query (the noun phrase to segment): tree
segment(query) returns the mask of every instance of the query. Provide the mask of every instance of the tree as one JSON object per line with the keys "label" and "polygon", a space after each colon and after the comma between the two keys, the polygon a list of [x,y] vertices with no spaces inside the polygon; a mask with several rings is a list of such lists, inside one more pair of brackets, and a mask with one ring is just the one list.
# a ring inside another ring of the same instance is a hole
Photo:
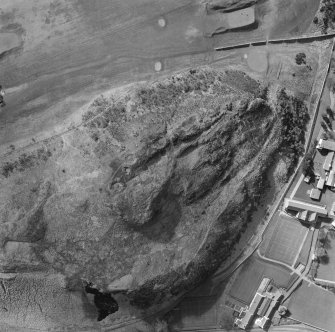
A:
{"label": "tree", "polygon": [[316,253],[319,258],[321,258],[327,255],[327,253],[325,249],[321,246],[322,247],[318,247],[317,250],[317,252]]}
{"label": "tree", "polygon": [[308,155],[307,153],[303,162],[303,166],[302,171],[305,176],[310,176],[314,175],[314,165],[313,156],[309,151]]}
{"label": "tree", "polygon": [[296,63],[299,65],[306,64],[306,54],[304,53],[298,53],[295,58]]}
{"label": "tree", "polygon": [[325,230],[323,229],[325,228],[321,228],[319,232],[319,234],[318,238],[321,244],[324,244],[326,240],[327,236],[327,234]]}
{"label": "tree", "polygon": [[328,139],[328,135],[324,132],[322,132],[321,137],[321,139],[326,140]]}
{"label": "tree", "polygon": [[328,118],[332,118],[330,119],[334,120],[334,114],[331,108],[329,106],[326,108],[326,112],[328,116]]}
{"label": "tree", "polygon": [[332,124],[329,118],[326,113],[323,113],[322,116],[322,118],[326,124],[327,124],[329,128],[332,128]]}
{"label": "tree", "polygon": [[327,131],[329,130],[327,125],[323,120],[321,123],[321,127],[323,128],[325,132],[329,132]]}

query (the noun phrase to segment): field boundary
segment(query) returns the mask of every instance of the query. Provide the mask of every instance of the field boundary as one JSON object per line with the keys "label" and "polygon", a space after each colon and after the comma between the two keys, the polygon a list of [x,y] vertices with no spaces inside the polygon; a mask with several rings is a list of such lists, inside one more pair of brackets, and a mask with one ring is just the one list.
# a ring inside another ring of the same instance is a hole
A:
{"label": "field boundary", "polygon": [[285,38],[277,39],[263,40],[246,43],[242,43],[228,46],[216,47],[215,50],[218,51],[222,51],[234,49],[239,48],[243,48],[253,46],[260,46],[268,44],[268,43],[273,44],[285,43],[302,42],[311,42],[317,40],[324,40],[329,39],[335,37],[335,33],[330,33],[332,34],[322,35],[311,35],[299,37]]}

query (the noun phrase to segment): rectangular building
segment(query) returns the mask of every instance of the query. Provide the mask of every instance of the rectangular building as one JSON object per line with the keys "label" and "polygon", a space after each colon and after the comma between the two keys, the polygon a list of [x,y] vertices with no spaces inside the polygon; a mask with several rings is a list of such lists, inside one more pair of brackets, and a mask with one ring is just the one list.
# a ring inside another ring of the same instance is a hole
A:
{"label": "rectangular building", "polygon": [[316,188],[313,188],[310,192],[310,198],[315,200],[319,200],[321,195],[321,190]]}
{"label": "rectangular building", "polygon": [[335,182],[335,173],[332,169],[329,174],[328,177],[326,184],[326,186],[331,187],[333,187]]}
{"label": "rectangular building", "polygon": [[244,329],[246,329],[255,315],[264,298],[264,296],[263,296],[257,292],[254,297],[247,311],[246,312],[244,317],[236,319],[235,323],[241,328]]}
{"label": "rectangular building", "polygon": [[270,283],[271,279],[267,278],[263,278],[258,289],[258,293],[262,294],[262,293],[266,291],[267,288]]}
{"label": "rectangular building", "polygon": [[328,213],[326,208],[327,207],[314,204],[308,203],[303,202],[287,198],[286,198],[284,202],[284,206],[285,210],[292,210],[298,212],[306,211],[310,212],[314,212],[318,215],[324,217],[328,215]]}
{"label": "rectangular building", "polygon": [[332,151],[328,153],[326,157],[323,165],[323,169],[326,171],[329,171],[332,167],[332,163],[334,155],[334,152]]}
{"label": "rectangular building", "polygon": [[272,301],[272,299],[268,297],[262,302],[262,303],[258,310],[257,315],[263,317],[267,311]]}
{"label": "rectangular building", "polygon": [[318,189],[323,190],[325,183],[325,179],[320,177],[318,181],[317,186]]}
{"label": "rectangular building", "polygon": [[325,149],[331,151],[335,151],[335,142],[333,141],[326,140],[322,139],[320,139],[319,142],[316,147],[318,149]]}

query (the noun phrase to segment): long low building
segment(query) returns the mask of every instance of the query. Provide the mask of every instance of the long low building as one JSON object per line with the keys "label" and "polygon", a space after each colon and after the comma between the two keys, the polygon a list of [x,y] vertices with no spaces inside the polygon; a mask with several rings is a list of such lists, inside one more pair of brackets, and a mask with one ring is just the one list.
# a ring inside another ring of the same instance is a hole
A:
{"label": "long low building", "polygon": [[254,317],[258,309],[262,303],[265,297],[259,293],[257,292],[254,297],[249,307],[245,312],[245,315],[241,318],[237,319],[236,322],[237,326],[241,328],[242,329],[246,329],[249,325]]}
{"label": "long low building", "polygon": [[335,173],[333,170],[331,171],[330,172],[327,179],[326,186],[333,187],[335,182]]}
{"label": "long low building", "polygon": [[335,151],[335,141],[331,141],[322,139],[320,139],[316,147],[318,149],[323,149],[331,151]]}
{"label": "long low building", "polygon": [[325,179],[320,177],[318,181],[317,186],[318,189],[323,190],[325,183]]}
{"label": "long low building", "polygon": [[303,202],[291,199],[286,198],[284,202],[284,206],[285,210],[291,210],[299,212],[304,211],[313,212],[317,214],[319,216],[326,217],[328,214],[326,207],[324,206],[317,205]]}
{"label": "long low building", "polygon": [[330,170],[332,167],[332,163],[334,155],[334,152],[332,151],[328,153],[326,157],[323,165],[323,169],[326,171],[330,171]]}

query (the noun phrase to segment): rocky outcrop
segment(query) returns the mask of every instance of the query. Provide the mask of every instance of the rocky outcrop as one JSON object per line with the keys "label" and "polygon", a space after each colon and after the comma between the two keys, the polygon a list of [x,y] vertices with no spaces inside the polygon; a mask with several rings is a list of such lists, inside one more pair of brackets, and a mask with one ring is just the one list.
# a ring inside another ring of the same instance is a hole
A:
{"label": "rocky outcrop", "polygon": [[257,0],[211,0],[207,2],[206,1],[208,11],[211,12],[215,11],[226,12],[230,12],[248,7],[257,3]]}
{"label": "rocky outcrop", "polygon": [[[58,272],[65,276],[69,288],[81,288],[83,281],[93,283],[101,293],[120,289],[129,297],[134,305],[145,308],[182,294],[193,287],[215,270],[220,263],[228,257],[259,198],[264,192],[265,175],[274,155],[281,147],[281,122],[266,100],[266,94],[259,83],[242,73],[234,71],[221,72],[205,68],[185,72],[146,86],[136,86],[125,98],[97,98],[83,118],[85,125],[46,143],[48,158],[20,167],[10,167],[15,161],[3,161],[8,171],[1,179],[0,197],[4,198],[1,206],[2,226],[5,230],[2,245],[10,241],[26,241],[31,249],[31,258],[17,259],[16,268],[27,271],[38,268]],[[8,253],[3,249],[0,267],[8,267]]]}

